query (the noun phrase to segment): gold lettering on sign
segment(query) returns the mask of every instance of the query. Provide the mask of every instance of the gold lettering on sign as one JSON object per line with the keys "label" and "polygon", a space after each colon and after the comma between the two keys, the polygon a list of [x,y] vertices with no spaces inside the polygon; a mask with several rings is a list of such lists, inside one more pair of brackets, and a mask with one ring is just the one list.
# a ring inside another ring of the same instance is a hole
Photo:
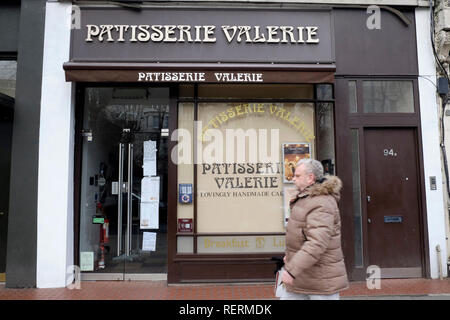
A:
{"label": "gold lettering on sign", "polygon": [[283,252],[285,248],[285,236],[243,236],[217,237],[209,236],[207,237],[200,237],[198,249],[200,253],[243,252]]}
{"label": "gold lettering on sign", "polygon": [[240,240],[235,238],[224,240],[216,240],[209,238],[205,238],[204,241],[204,246],[206,249],[211,248],[234,248],[232,249],[241,248],[245,248],[249,247],[249,241],[247,240]]}
{"label": "gold lettering on sign", "polygon": [[257,237],[256,240],[256,247],[257,249],[264,248],[265,242],[265,238],[263,237]]}
{"label": "gold lettering on sign", "polygon": [[242,104],[236,105],[226,111],[213,116],[206,126],[204,126],[202,130],[201,141],[205,141],[205,137],[209,129],[216,129],[220,127],[229,120],[238,117],[242,117],[251,114],[268,114],[273,117],[288,123],[303,135],[308,142],[312,142],[314,139],[314,133],[308,128],[303,120],[298,116],[291,113],[291,112],[280,106],[272,104],[264,104],[261,103],[257,104]]}
{"label": "gold lettering on sign", "polygon": [[[86,35],[85,42],[103,41],[120,43],[127,42],[134,43],[138,42],[145,43],[151,41],[157,43],[216,43],[216,26],[207,25],[203,26],[175,25],[101,25],[89,24],[85,26],[86,30]],[[318,44],[320,40],[318,36],[319,27],[315,26],[232,26],[225,25],[220,27],[225,37],[226,42],[246,43],[291,44]]]}

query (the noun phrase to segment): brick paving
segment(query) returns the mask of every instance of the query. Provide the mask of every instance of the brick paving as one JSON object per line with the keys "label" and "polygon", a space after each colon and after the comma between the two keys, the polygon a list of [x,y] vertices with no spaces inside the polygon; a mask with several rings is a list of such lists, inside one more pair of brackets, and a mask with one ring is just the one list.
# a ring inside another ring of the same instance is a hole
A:
{"label": "brick paving", "polygon": [[[167,285],[166,281],[82,281],[80,289],[56,288],[47,289],[41,288],[14,289],[6,288],[4,283],[0,284],[0,300],[266,300],[275,299],[272,284],[264,283],[242,284],[217,284]],[[419,279],[390,279],[382,280],[380,289],[369,290],[364,282],[350,282],[350,288],[340,293],[341,297],[388,296],[417,295],[438,295],[445,294],[450,295],[450,277],[443,280]]]}

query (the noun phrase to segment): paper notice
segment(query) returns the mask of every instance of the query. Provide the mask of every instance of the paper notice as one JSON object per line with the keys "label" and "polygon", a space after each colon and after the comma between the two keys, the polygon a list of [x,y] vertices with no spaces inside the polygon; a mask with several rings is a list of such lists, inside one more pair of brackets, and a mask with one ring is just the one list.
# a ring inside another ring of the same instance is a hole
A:
{"label": "paper notice", "polygon": [[94,252],[80,252],[80,270],[83,271],[94,271]]}
{"label": "paper notice", "polygon": [[144,177],[141,181],[141,201],[144,202],[158,201],[159,203],[160,185],[160,178],[159,176],[157,177]]}
{"label": "paper notice", "polygon": [[142,251],[155,251],[156,249],[156,233],[148,232],[143,232],[143,236]]}
{"label": "paper notice", "polygon": [[153,201],[151,202],[141,202],[140,211],[140,228],[143,229],[159,229],[159,201]]}
{"label": "paper notice", "polygon": [[156,145],[156,141],[152,141],[150,140],[148,141],[144,141],[143,148],[144,148],[143,157],[143,166],[144,176],[154,176],[157,174],[156,171],[156,162],[157,158],[156,153],[157,152]]}

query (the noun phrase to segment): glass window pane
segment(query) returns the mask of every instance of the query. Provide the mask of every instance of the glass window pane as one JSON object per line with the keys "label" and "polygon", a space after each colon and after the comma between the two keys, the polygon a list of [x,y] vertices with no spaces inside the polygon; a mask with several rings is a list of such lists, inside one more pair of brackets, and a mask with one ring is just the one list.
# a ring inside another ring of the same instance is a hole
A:
{"label": "glass window pane", "polygon": [[17,71],[17,61],[0,61],[0,93],[15,98],[16,75]]}
{"label": "glass window pane", "polygon": [[316,86],[317,99],[320,100],[332,100],[333,98],[333,86],[330,84],[320,84]]}
{"label": "glass window pane", "polygon": [[296,85],[288,85],[284,84],[280,85],[234,85],[235,84],[227,85],[220,84],[222,85],[199,85],[198,94],[200,99],[265,99],[314,99],[314,86],[306,84]]}
{"label": "glass window pane", "polygon": [[359,146],[359,142],[358,129],[351,129],[351,145],[352,175],[353,197],[353,208],[354,230],[354,246],[355,260],[354,262],[356,267],[363,267],[363,245],[362,222],[361,197],[360,178],[360,171]]}
{"label": "glass window pane", "polygon": [[[198,152],[201,152],[202,160],[197,166],[197,230],[201,233],[277,233],[284,232],[284,219],[287,208],[284,204],[284,195],[287,188],[292,188],[293,184],[289,179],[290,166],[304,156],[315,156],[314,144],[315,140],[314,131],[315,117],[313,103],[257,103],[253,102],[243,103],[208,103],[198,104],[199,132],[204,134],[195,139]],[[308,147],[297,148],[300,143]],[[283,147],[286,152],[282,159]]]}
{"label": "glass window pane", "polygon": [[181,236],[177,237],[177,253],[186,253],[184,254],[194,253],[194,238],[191,236]]}
{"label": "glass window pane", "polygon": [[[162,119],[169,114],[169,88],[117,87],[85,88],[84,112],[81,125],[85,133],[82,143],[80,202],[80,260],[88,265],[81,271],[96,271],[116,273],[128,272],[133,273],[167,273],[167,199],[168,163],[170,155],[168,151],[169,138],[161,135],[161,127],[155,129],[153,119]],[[144,245],[144,237],[148,236],[147,230],[151,227],[155,229],[151,232],[156,234],[156,245],[154,249]],[[102,232],[106,220],[101,219],[108,219],[108,238]],[[148,141],[157,142],[157,148],[148,147]],[[93,222],[93,216],[98,216],[100,221]],[[149,161],[148,155],[153,156],[153,161]],[[157,228],[151,223],[158,221]],[[125,182],[126,189],[119,181]],[[159,196],[159,201],[155,201],[155,196]],[[125,259],[126,255],[134,259]],[[130,225],[126,220],[129,215]],[[152,219],[156,215],[158,220]]]}
{"label": "glass window pane", "polygon": [[357,111],[357,92],[356,81],[349,81],[348,84],[348,89],[349,105],[349,109],[350,113],[356,113]]}
{"label": "glass window pane", "polygon": [[326,173],[334,175],[335,158],[334,137],[334,103],[318,103],[317,108],[317,160],[321,161],[324,167]]}
{"label": "glass window pane", "polygon": [[414,106],[413,85],[413,81],[363,81],[363,108],[365,113],[414,113]]}

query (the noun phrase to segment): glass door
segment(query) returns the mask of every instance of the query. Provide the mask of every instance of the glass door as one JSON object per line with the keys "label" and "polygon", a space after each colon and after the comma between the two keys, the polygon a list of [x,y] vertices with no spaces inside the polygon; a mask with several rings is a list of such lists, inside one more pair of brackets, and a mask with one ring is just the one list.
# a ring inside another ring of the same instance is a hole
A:
{"label": "glass door", "polygon": [[140,87],[101,87],[85,88],[85,103],[84,108],[80,208],[80,265],[83,280],[130,280],[165,279],[167,272],[167,201],[169,88],[154,87],[150,88]]}

